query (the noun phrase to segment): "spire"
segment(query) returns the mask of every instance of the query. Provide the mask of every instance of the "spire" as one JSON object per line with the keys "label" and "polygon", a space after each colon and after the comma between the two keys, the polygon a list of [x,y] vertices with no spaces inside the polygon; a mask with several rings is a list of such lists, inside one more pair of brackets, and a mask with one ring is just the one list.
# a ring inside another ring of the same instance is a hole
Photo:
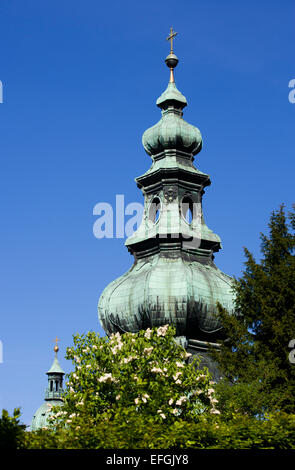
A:
{"label": "spire", "polygon": [[192,159],[193,156],[200,152],[202,145],[202,137],[198,128],[186,122],[183,118],[183,110],[187,105],[187,101],[185,97],[177,88],[174,79],[173,69],[178,65],[178,59],[173,50],[173,40],[177,33],[171,28],[170,34],[166,39],[171,41],[171,47],[170,54],[166,57],[165,62],[170,69],[170,80],[166,89],[156,101],[156,105],[161,109],[162,117],[158,123],[145,131],[142,138],[142,142],[145,150],[151,157],[163,156],[163,152],[170,155],[172,149],[174,152],[182,152],[182,156],[186,153],[186,158]]}
{"label": "spire", "polygon": [[173,50],[173,40],[178,33],[173,31],[172,26],[170,29],[170,34],[166,39],[171,41],[170,54],[166,57],[165,61],[166,65],[170,68],[170,79],[167,88],[158,99],[156,103],[162,110],[166,109],[169,105],[173,104],[176,108],[182,110],[187,104],[187,100],[176,87],[174,77],[174,69],[177,65],[179,61]]}
{"label": "spire", "polygon": [[46,427],[49,423],[49,419],[52,413],[52,406],[63,406],[63,400],[62,396],[63,392],[63,387],[62,389],[64,372],[61,367],[57,358],[57,354],[59,350],[57,343],[58,339],[56,336],[54,350],[55,355],[54,360],[51,367],[47,373],[48,377],[48,384],[47,388],[45,392],[44,402],[38,409],[34,415],[32,421],[31,426],[31,430],[35,430]]}
{"label": "spire", "polygon": [[48,386],[46,390],[45,396],[45,400],[57,399],[61,399],[61,395],[63,391],[62,385],[63,377],[65,373],[61,367],[58,360],[57,355],[59,348],[57,344],[58,339],[56,336],[54,349],[55,355],[52,365],[47,373],[48,377]]}
{"label": "spire", "polygon": [[173,27],[171,27],[170,30],[170,34],[167,38],[168,42],[170,39],[171,43],[170,54],[166,57],[165,61],[167,65],[170,69],[170,79],[169,83],[174,83],[174,73],[173,71],[175,67],[176,67],[178,63],[178,59],[176,55],[174,54],[173,49],[173,41],[175,37],[178,33],[173,31]]}

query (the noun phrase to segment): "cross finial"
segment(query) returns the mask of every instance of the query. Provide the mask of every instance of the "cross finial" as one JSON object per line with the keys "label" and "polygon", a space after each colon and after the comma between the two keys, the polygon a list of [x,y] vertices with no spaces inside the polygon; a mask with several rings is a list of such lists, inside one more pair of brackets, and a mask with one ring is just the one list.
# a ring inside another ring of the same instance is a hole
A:
{"label": "cross finial", "polygon": [[173,27],[171,27],[170,30],[170,34],[167,38],[167,40],[170,40],[171,42],[171,49],[170,53],[173,54],[173,40],[178,33],[173,31]]}
{"label": "cross finial", "polygon": [[59,351],[59,348],[57,342],[61,340],[57,338],[57,337],[56,335],[55,342],[54,351],[57,352]]}

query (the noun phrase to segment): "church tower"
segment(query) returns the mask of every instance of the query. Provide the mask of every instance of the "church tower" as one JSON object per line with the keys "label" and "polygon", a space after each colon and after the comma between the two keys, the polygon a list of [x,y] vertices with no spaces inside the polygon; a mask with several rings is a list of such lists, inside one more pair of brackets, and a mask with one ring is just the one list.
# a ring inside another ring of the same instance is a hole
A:
{"label": "church tower", "polygon": [[155,104],[161,109],[162,116],[159,122],[144,132],[142,139],[143,147],[152,160],[152,165],[146,173],[135,179],[144,196],[144,212],[141,225],[125,242],[129,251],[134,257],[134,263],[127,273],[115,280],[105,288],[99,300],[98,313],[101,324],[108,335],[112,333],[136,332],[140,330],[170,323],[176,328],[177,339],[189,352],[200,355],[202,359],[201,366],[207,366],[217,381],[218,373],[208,354],[208,342],[214,347],[218,347],[218,342],[222,337],[222,328],[215,316],[218,302],[231,312],[234,312],[233,295],[231,290],[232,278],[220,271],[214,263],[214,254],[222,248],[220,237],[207,227],[202,208],[204,189],[211,184],[209,176],[196,168],[193,163],[195,156],[202,150],[202,138],[199,129],[183,120],[183,110],[187,105],[187,100],[177,88],[174,79],[174,69],[178,63],[178,59],[173,50],[173,39],[177,33],[170,31],[171,50],[165,61],[170,70],[170,79],[167,87]]}
{"label": "church tower", "polygon": [[56,340],[56,344],[54,347],[55,356],[51,367],[47,373],[48,377],[48,383],[47,388],[45,392],[45,401],[38,409],[33,417],[31,425],[31,430],[33,431],[47,426],[48,425],[52,407],[55,406],[59,406],[63,405],[62,392],[63,394],[63,378],[65,374],[60,365],[57,357],[57,353],[59,349],[57,345],[57,338]]}

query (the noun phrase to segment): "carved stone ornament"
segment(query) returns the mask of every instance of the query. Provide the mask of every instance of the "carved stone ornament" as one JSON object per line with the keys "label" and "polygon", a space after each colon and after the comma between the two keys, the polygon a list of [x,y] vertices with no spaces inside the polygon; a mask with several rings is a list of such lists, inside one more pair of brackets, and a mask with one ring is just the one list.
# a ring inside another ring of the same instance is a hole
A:
{"label": "carved stone ornament", "polygon": [[164,189],[164,196],[165,200],[169,203],[173,201],[177,196],[177,188],[174,186],[169,186]]}

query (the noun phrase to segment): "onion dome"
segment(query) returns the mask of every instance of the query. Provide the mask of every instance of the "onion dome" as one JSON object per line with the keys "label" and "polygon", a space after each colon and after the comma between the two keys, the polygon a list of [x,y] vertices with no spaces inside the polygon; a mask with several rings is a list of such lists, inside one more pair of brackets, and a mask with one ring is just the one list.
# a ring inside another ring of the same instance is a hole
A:
{"label": "onion dome", "polygon": [[47,388],[45,392],[45,401],[38,409],[34,415],[32,420],[31,427],[32,431],[43,428],[48,426],[50,419],[49,419],[52,412],[52,408],[55,406],[63,406],[62,392],[63,394],[63,377],[65,373],[60,365],[57,357],[57,353],[59,349],[56,343],[54,348],[55,356],[52,365],[47,373],[48,377],[48,384]]}
{"label": "onion dome", "polygon": [[156,103],[162,110],[162,118],[158,123],[144,132],[142,139],[143,147],[150,156],[155,156],[168,149],[176,149],[195,156],[202,149],[202,139],[201,134],[198,128],[186,122],[183,118],[183,109],[187,104],[187,100],[177,88],[174,81],[173,69],[178,64],[178,58],[173,52],[167,56],[165,62],[171,71],[169,84],[166,89],[158,99]]}
{"label": "onion dome", "polygon": [[198,262],[193,256],[182,254],[176,249],[170,252],[139,259],[128,272],[107,286],[100,298],[99,305],[99,314],[102,325],[107,334],[119,332],[137,332],[142,329],[157,327],[168,323],[176,328],[176,336],[184,336],[191,339],[206,341],[212,341],[217,336],[221,326],[216,316],[217,310],[216,303],[219,302],[230,311],[233,311],[232,286],[232,279],[221,271],[211,262],[204,260]]}

